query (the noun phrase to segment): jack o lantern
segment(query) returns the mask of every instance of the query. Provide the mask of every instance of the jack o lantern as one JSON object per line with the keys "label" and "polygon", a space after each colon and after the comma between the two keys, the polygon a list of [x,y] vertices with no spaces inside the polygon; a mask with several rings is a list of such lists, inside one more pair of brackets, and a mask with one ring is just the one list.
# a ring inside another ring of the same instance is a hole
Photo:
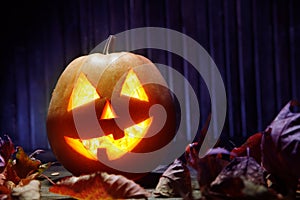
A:
{"label": "jack o lantern", "polygon": [[[112,168],[99,161],[99,155],[108,157],[107,159],[113,161],[121,158],[129,152],[142,153],[150,152],[160,149],[172,140],[175,135],[176,130],[176,122],[174,101],[170,91],[166,86],[164,79],[154,64],[148,59],[140,55],[127,52],[109,53],[110,40],[108,40],[104,54],[96,53],[77,58],[68,65],[60,77],[53,92],[48,111],[47,122],[47,129],[48,139],[54,154],[59,162],[74,175],[78,175],[100,171],[105,171],[109,173],[117,173],[135,179],[141,176],[141,173],[134,173],[124,172]],[[82,120],[88,122],[95,119],[91,119],[87,113],[92,110],[95,113],[96,121],[103,131],[102,135],[93,130],[87,131],[84,135],[80,134],[76,124],[79,120],[74,119],[74,112]],[[161,120],[150,112],[152,106],[157,104],[163,107],[167,115],[163,125],[161,125]],[[127,120],[124,109],[129,113],[131,120]],[[157,130],[156,134],[150,135],[151,130]],[[115,122],[122,118],[121,126]],[[141,84],[146,81],[149,84]],[[157,124],[162,127],[157,128]]]}

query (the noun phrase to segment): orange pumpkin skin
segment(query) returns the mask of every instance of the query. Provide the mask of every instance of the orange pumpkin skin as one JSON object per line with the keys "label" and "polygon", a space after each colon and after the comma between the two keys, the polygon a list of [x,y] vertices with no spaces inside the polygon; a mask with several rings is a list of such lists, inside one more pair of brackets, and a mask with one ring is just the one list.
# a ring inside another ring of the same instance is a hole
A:
{"label": "orange pumpkin skin", "polygon": [[[77,151],[66,142],[66,137],[74,139],[80,142],[78,133],[75,124],[72,110],[69,110],[69,103],[72,93],[80,75],[84,74],[87,79],[95,89],[100,98],[88,103],[75,108],[84,110],[91,106],[95,107],[95,111],[99,122],[104,131],[114,130],[116,126],[109,123],[102,126],[104,120],[100,119],[106,102],[111,100],[113,90],[120,93],[122,85],[120,83],[125,81],[126,74],[132,69],[140,81],[150,76],[155,83],[160,82],[166,82],[154,64],[148,59],[142,56],[127,52],[121,52],[119,53],[103,54],[97,53],[84,56],[77,58],[69,64],[61,75],[52,94],[52,96],[48,110],[47,123],[47,134],[50,145],[58,161],[68,170],[74,175],[78,175],[90,173],[97,171],[104,171],[110,173],[121,174],[132,179],[136,179],[145,174],[138,173],[129,173],[110,168],[104,164]],[[149,117],[149,109],[153,104],[158,104],[163,106],[167,114],[167,119],[162,129],[156,134],[148,138],[144,138],[130,151],[142,153],[157,150],[164,146],[172,140],[176,133],[176,118],[174,101],[168,88],[157,84],[147,84],[142,87],[149,98],[148,102],[143,102],[135,98],[130,98],[129,103],[129,111],[134,122],[138,123]],[[147,68],[139,68],[139,70],[135,71],[139,66],[147,64]],[[153,119],[152,123],[156,123]]]}

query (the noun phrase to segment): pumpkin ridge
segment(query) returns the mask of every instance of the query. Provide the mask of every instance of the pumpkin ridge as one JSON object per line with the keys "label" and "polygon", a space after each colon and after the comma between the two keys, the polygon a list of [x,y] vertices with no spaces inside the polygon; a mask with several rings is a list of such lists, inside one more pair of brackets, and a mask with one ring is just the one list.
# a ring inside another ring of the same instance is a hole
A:
{"label": "pumpkin ridge", "polygon": [[108,67],[109,68],[111,66],[113,66],[111,65],[117,61],[117,60],[126,55],[127,55],[131,54],[127,52],[121,52],[122,54],[116,58],[114,59],[106,66],[104,71],[103,72],[104,74]]}

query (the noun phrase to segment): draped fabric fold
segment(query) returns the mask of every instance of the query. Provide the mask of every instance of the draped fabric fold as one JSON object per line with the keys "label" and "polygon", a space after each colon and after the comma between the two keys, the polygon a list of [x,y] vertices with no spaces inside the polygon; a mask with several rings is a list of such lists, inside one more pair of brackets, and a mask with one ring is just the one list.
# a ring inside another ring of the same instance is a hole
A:
{"label": "draped fabric fold", "polygon": [[[242,144],[248,136],[263,130],[290,99],[300,99],[300,26],[299,1],[294,0],[282,1],[268,1],[251,0],[247,1],[219,0],[165,0],[159,1],[119,0],[99,0],[76,1],[66,1],[39,1],[11,3],[3,7],[0,17],[2,28],[1,34],[0,85],[1,96],[0,101],[0,135],[8,134],[15,143],[22,145],[26,151],[38,148],[49,148],[46,132],[45,122],[49,103],[52,91],[61,72],[75,58],[88,53],[97,45],[109,36],[129,29],[148,26],[169,28],[184,33],[191,37],[204,47],[210,54],[215,62],[222,76],[226,88],[228,109],[226,122],[221,138],[237,145]],[[206,86],[203,80],[190,63],[179,57],[165,51],[154,49],[142,49],[135,52],[150,58],[154,63],[160,63],[173,67],[186,77],[197,94],[201,111],[200,130],[210,112],[210,100]],[[170,74],[166,71],[167,80],[171,80]],[[184,51],[189,54],[189,47],[185,47]],[[184,113],[193,111],[185,108]],[[169,44],[173,42],[161,40]]]}

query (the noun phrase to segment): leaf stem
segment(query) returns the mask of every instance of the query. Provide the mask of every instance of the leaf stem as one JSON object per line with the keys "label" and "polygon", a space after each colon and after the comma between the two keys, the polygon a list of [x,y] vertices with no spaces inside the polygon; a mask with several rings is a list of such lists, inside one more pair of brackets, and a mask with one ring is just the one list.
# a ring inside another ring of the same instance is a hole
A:
{"label": "leaf stem", "polygon": [[56,185],[55,181],[54,183],[53,181],[54,180],[52,180],[47,176],[44,174],[40,174],[40,177],[42,177],[48,180],[52,185]]}

